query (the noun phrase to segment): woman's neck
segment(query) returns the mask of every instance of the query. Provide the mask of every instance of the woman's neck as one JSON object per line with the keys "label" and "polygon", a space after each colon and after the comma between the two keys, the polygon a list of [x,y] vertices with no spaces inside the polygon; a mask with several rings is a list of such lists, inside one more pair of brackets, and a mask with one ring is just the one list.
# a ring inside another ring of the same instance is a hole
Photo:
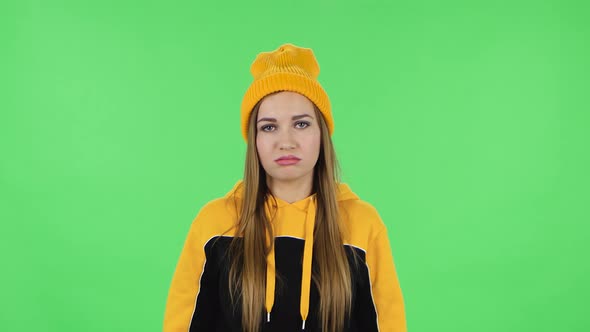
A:
{"label": "woman's neck", "polygon": [[312,194],[312,176],[307,179],[299,179],[291,181],[280,181],[267,176],[267,184],[271,192],[274,196],[279,198],[289,203],[296,202],[305,198]]}

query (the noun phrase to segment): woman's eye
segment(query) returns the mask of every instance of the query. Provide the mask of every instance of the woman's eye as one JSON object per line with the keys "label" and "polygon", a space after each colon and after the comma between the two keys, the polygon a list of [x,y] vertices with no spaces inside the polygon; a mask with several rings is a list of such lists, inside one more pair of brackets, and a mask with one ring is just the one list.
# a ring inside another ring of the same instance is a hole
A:
{"label": "woman's eye", "polygon": [[[300,121],[302,122],[298,122],[294,125],[298,128],[302,129],[307,127],[311,124],[310,123],[305,121]],[[269,128],[275,129],[273,128],[276,126],[272,125],[265,125],[261,127],[260,126],[260,130],[266,132],[272,131]],[[301,126],[302,125],[304,126]]]}
{"label": "woman's eye", "polygon": [[309,126],[310,124],[307,122],[301,121],[303,122],[298,122],[296,125],[304,124],[305,126],[303,127],[299,127],[301,128],[305,128]]}

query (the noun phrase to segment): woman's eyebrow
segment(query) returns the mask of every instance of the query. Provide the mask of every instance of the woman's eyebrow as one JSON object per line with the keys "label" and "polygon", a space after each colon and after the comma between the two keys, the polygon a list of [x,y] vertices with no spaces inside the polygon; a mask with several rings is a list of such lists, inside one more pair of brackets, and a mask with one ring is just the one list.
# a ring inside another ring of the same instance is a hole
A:
{"label": "woman's eyebrow", "polygon": [[[307,114],[303,114],[301,115],[297,115],[292,117],[292,120],[297,120],[305,117],[309,117],[313,119],[314,118]],[[274,118],[262,118],[257,121],[258,122],[267,121],[272,122],[276,122],[278,121]]]}

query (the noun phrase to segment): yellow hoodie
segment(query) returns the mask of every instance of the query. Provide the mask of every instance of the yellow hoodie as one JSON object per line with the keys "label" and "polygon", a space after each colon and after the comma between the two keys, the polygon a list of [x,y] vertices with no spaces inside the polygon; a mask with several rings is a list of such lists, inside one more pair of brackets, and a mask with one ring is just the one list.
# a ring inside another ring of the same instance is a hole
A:
{"label": "yellow hoodie", "polygon": [[[237,207],[234,203],[233,196],[240,202],[242,197],[242,179],[225,196],[208,202],[198,213],[191,226],[173,276],[167,301],[163,328],[164,332],[181,331],[241,331],[241,309],[232,307],[227,286],[229,260],[225,253],[234,235],[232,227],[237,219]],[[267,273],[265,310],[266,314],[261,325],[262,331],[298,331],[302,330],[319,331],[320,322],[318,313],[319,293],[312,281],[313,235],[316,210],[316,195],[313,194],[297,202],[289,203],[275,196],[277,206],[275,211],[269,197],[266,214],[275,217],[271,222],[275,231],[275,245],[267,258]],[[376,209],[369,203],[361,200],[345,183],[339,183],[337,197],[342,221],[348,231],[344,243],[350,258],[353,249],[364,260],[361,269],[353,271],[353,310],[347,322],[345,331],[381,331],[406,332],[406,326],[403,297],[395,269],[387,230]],[[275,289],[277,272],[284,283],[280,289]]]}

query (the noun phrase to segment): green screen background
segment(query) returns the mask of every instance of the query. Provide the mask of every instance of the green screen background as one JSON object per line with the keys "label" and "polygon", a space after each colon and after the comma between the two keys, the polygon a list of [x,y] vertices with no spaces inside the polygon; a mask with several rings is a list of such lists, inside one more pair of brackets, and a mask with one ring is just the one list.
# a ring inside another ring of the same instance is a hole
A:
{"label": "green screen background", "polygon": [[361,198],[375,206],[388,226],[395,261],[405,299],[409,332],[441,331],[590,331],[588,311],[590,192],[590,115],[590,6],[584,1],[234,1],[3,1],[0,7],[0,250],[2,257],[0,317],[2,331],[160,331],[169,284],[189,226],[203,204],[226,193],[242,175],[245,147],[239,132],[239,104],[251,80],[249,67],[258,52],[271,50],[286,42],[312,48],[321,66],[320,80],[332,100],[335,125],[334,139],[344,179]]}

